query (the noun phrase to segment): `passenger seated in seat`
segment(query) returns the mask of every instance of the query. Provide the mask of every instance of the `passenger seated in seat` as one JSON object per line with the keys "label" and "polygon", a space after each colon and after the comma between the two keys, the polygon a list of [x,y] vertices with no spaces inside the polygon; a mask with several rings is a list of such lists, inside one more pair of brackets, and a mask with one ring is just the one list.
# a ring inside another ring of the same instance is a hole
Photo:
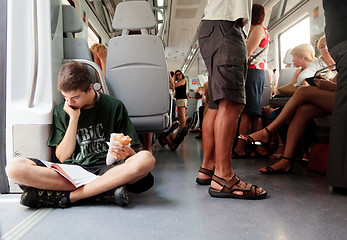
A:
{"label": "passenger seated in seat", "polygon": [[[112,97],[95,91],[92,86],[91,74],[86,66],[76,62],[68,62],[63,65],[58,76],[58,87],[66,101],[54,108],[52,129],[47,145],[55,148],[55,154],[60,163],[78,165],[99,176],[96,180],[77,188],[67,180],[52,169],[47,168],[37,159],[21,157],[13,159],[6,168],[7,175],[21,186],[24,192],[21,198],[21,204],[32,208],[49,207],[69,207],[81,199],[90,198],[105,203],[111,203],[123,206],[128,205],[128,197],[127,192],[141,193],[151,188],[154,180],[150,172],[154,167],[155,159],[149,151],[140,151],[136,153],[135,149],[139,146],[139,141],[134,128],[130,121],[125,107],[122,102]],[[110,133],[123,133],[132,137],[131,148],[118,144],[109,150],[106,143],[110,138]],[[109,151],[118,162],[110,166],[106,165],[106,156]]]}
{"label": "passenger seated in seat", "polygon": [[315,55],[314,48],[309,44],[303,44],[296,46],[291,52],[291,53],[293,57],[292,62],[293,60],[293,64],[297,69],[294,74],[291,81],[292,84],[296,84],[300,82],[300,84],[307,85],[309,85],[305,82],[303,82],[304,79],[308,77],[312,77],[314,75],[315,71],[312,74],[312,69],[307,69],[310,65],[315,59]]}
{"label": "passenger seated in seat", "polygon": [[[309,85],[304,81],[299,80],[305,77],[311,77],[314,75],[315,71],[312,74],[312,69],[308,71],[308,68],[313,61],[314,63],[315,57],[314,58],[315,53],[313,47],[309,44],[302,44],[297,46],[291,50],[293,65],[298,68],[295,72],[292,78],[290,83],[280,88],[283,90],[281,92],[286,95],[288,94],[288,96],[293,94],[297,88],[293,86],[298,81],[303,82],[302,85]],[[263,156],[267,156],[267,154],[273,150],[273,144],[277,142],[278,146],[273,155],[269,157],[273,159],[277,159],[283,156],[283,149],[284,149],[282,140],[286,138],[287,129],[285,125],[284,127],[280,128],[278,132],[274,132],[274,138],[272,139],[272,143],[268,144],[266,148],[257,146],[257,151],[258,157]],[[283,108],[278,108],[273,111],[269,114],[270,119],[275,119],[279,115]]]}
{"label": "passenger seated in seat", "polygon": [[[277,118],[269,125],[265,128],[248,136],[239,136],[245,141],[250,144],[254,144],[258,140],[263,146],[270,142],[273,135],[279,128],[289,120],[291,120],[289,125],[284,153],[282,159],[273,165],[260,169],[262,173],[266,174],[287,173],[292,171],[294,154],[299,141],[303,134],[307,123],[312,119],[330,114],[333,106],[336,86],[336,74],[332,80],[324,78],[315,78],[314,81],[317,86],[300,86],[287,103]],[[334,63],[327,49],[325,39],[320,42],[319,48],[322,54],[322,58],[325,62]],[[329,73],[329,76],[334,75]]]}

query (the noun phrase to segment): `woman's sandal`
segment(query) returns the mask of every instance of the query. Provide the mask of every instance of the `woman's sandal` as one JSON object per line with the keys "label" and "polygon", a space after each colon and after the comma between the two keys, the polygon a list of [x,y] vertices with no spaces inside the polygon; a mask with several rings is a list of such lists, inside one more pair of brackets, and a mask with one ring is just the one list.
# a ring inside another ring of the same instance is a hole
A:
{"label": "woman's sandal", "polygon": [[268,135],[270,138],[271,139],[267,142],[265,142],[255,141],[250,135],[246,135],[240,134],[240,136],[238,136],[238,138],[246,142],[246,144],[248,144],[254,146],[261,146],[265,147],[269,146],[269,145],[271,142],[273,135],[273,133],[269,131],[270,130],[266,127],[263,129],[265,129],[268,134]]}
{"label": "woman's sandal", "polygon": [[211,184],[212,177],[214,174],[214,170],[210,170],[205,168],[200,167],[199,172],[211,177],[211,178],[207,179],[196,178],[196,183],[200,185],[209,185]]}
{"label": "woman's sandal", "polygon": [[285,171],[281,169],[276,170],[271,167],[272,166],[265,167],[266,171],[267,172],[261,171],[259,171],[263,174],[269,175],[280,174],[284,174],[293,173],[293,163],[294,159],[293,158],[289,158],[284,156],[283,155],[281,159],[285,159],[290,161],[292,166],[291,167],[289,170]]}
{"label": "woman's sandal", "polygon": [[[213,175],[212,180],[221,186],[223,188],[219,191],[211,187],[209,189],[209,193],[212,197],[225,198],[247,199],[252,200],[263,199],[266,197],[267,193],[264,189],[262,193],[258,194],[257,193],[258,186],[245,183],[245,187],[238,186],[240,185],[238,184],[242,181],[235,175],[228,181],[215,175]],[[233,192],[242,192],[242,195],[240,195]]]}

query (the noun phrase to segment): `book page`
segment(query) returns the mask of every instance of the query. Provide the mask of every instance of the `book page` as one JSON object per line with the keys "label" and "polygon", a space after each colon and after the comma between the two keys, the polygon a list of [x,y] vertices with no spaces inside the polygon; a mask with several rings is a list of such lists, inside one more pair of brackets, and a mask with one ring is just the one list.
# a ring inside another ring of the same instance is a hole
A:
{"label": "book page", "polygon": [[60,164],[48,162],[49,161],[39,160],[43,163],[48,167],[54,170],[60,174],[78,188],[79,187],[87,184],[95,180],[98,176],[82,168],[81,166],[69,164]]}

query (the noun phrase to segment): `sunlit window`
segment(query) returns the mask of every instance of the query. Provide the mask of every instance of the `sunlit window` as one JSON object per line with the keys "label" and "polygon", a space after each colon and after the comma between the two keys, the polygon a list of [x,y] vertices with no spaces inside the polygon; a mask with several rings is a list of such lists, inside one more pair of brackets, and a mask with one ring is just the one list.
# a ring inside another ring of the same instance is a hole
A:
{"label": "sunlit window", "polygon": [[100,43],[101,38],[99,36],[95,31],[91,25],[89,23],[88,30],[88,43],[89,49],[93,44],[97,43]]}
{"label": "sunlit window", "polygon": [[309,17],[306,17],[306,18],[302,20],[281,34],[280,34],[279,38],[280,46],[280,56],[281,64],[280,62],[281,69],[285,68],[285,64],[283,62],[284,57],[288,49],[294,48],[295,47],[300,44],[309,43],[310,43],[310,26]]}
{"label": "sunlit window", "polygon": [[157,6],[160,7],[164,5],[164,0],[157,0]]}
{"label": "sunlit window", "polygon": [[160,30],[162,26],[162,23],[159,23],[158,26],[158,30]]}
{"label": "sunlit window", "polygon": [[157,15],[158,20],[161,21],[163,20],[163,15],[159,13]]}

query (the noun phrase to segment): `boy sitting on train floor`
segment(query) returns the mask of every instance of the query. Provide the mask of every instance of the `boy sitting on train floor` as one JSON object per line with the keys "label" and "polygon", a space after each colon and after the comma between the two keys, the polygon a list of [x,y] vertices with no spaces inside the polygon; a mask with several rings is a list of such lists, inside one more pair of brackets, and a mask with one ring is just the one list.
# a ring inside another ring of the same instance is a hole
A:
{"label": "boy sitting on train floor", "polygon": [[[155,157],[149,151],[134,151],[141,146],[134,128],[130,121],[125,107],[122,102],[110,96],[95,91],[92,86],[91,74],[85,65],[75,62],[68,62],[63,65],[58,75],[58,89],[65,98],[65,102],[59,105],[54,109],[52,130],[47,145],[55,148],[55,155],[61,163],[78,165],[99,176],[96,180],[77,188],[54,170],[48,168],[37,159],[20,157],[12,160],[6,168],[7,175],[22,187],[24,192],[21,198],[21,204],[32,208],[49,207],[69,207],[79,200],[88,198],[105,203],[113,203],[125,207],[128,203],[128,192],[139,193],[149,190],[153,186],[154,178],[150,172],[155,166]],[[116,143],[117,148],[108,149],[107,142],[111,133],[124,133],[132,138],[132,147],[128,147]],[[110,166],[106,165],[106,157],[108,150],[116,160],[122,160]]]}

